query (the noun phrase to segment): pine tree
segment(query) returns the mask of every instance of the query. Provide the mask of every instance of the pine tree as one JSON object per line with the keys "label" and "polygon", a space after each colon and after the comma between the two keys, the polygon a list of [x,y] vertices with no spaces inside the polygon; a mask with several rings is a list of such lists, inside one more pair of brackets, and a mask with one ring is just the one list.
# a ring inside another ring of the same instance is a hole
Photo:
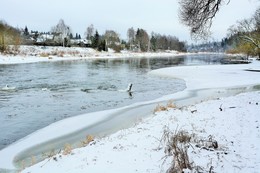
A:
{"label": "pine tree", "polygon": [[93,49],[94,48],[98,48],[100,43],[100,36],[97,30],[96,31],[96,32],[93,39],[92,44]]}
{"label": "pine tree", "polygon": [[28,36],[29,34],[29,32],[27,26],[25,26],[24,33],[25,36]]}
{"label": "pine tree", "polygon": [[71,40],[72,38],[73,40],[73,36],[71,32],[69,36]]}

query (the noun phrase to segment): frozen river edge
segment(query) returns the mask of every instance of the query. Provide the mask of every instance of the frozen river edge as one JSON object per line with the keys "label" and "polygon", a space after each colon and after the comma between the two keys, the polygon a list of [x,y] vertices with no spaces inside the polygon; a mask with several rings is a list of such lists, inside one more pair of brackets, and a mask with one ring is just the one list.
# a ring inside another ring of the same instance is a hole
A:
{"label": "frozen river edge", "polygon": [[[193,104],[202,100],[212,99],[232,93],[231,95],[246,91],[246,90],[250,91],[252,86],[260,84],[259,78],[259,74],[244,70],[253,69],[259,69],[259,62],[253,60],[253,63],[244,65],[210,66],[211,67],[203,66],[182,67],[174,68],[169,68],[152,71],[150,75],[157,75],[182,78],[186,81],[187,87],[184,91],[155,100],[150,102],[138,103],[118,109],[93,113],[98,118],[94,119],[89,119],[87,115],[82,115],[74,118],[70,118],[51,125],[34,133],[10,146],[0,151],[0,162],[3,170],[14,170],[15,168],[14,162],[23,158],[34,156],[43,151],[40,150],[46,148],[51,151],[52,146],[48,144],[60,145],[59,140],[64,144],[63,139],[66,139],[69,135],[74,137],[69,140],[74,141],[79,138],[70,134],[80,134],[79,132],[90,128],[93,132],[88,134],[94,135],[97,126],[91,126],[94,124],[101,124],[106,121],[110,121],[111,117],[115,117],[114,122],[116,124],[120,123],[124,127],[130,127],[131,123],[146,115],[151,114],[157,103],[173,99],[178,106]],[[128,120],[126,122],[125,116],[138,115],[133,117],[130,124]],[[109,133],[112,133],[123,127],[119,127],[118,129],[114,129]],[[70,125],[72,124],[77,124],[77,127]],[[227,91],[226,88],[232,89]],[[196,78],[196,76],[200,76],[200,78]],[[86,134],[82,134],[85,138]],[[45,145],[47,147],[41,147]]]}

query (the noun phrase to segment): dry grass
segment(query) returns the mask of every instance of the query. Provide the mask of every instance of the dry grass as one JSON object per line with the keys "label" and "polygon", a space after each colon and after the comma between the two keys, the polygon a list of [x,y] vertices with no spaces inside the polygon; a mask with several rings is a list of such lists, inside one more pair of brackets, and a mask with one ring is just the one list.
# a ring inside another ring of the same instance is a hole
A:
{"label": "dry grass", "polygon": [[90,135],[87,135],[85,140],[83,141],[81,141],[82,147],[83,147],[87,146],[90,142],[94,141],[94,136]]}
{"label": "dry grass", "polygon": [[173,100],[170,100],[167,104],[167,106],[165,107],[169,108],[173,108],[173,109],[178,107],[174,104]]}
{"label": "dry grass", "polygon": [[214,136],[210,135],[206,138],[204,137],[200,137],[193,133],[191,133],[191,134],[186,131],[182,130],[175,130],[173,133],[167,126],[164,130],[161,142],[164,142],[165,146],[165,154],[166,154],[165,158],[167,158],[171,157],[172,159],[170,168],[167,171],[167,173],[179,173],[183,172],[184,169],[188,169],[192,172],[208,172],[212,173],[213,172],[213,168],[212,161],[208,161],[207,167],[203,167],[198,165],[189,157],[188,152],[192,150],[193,153],[201,150],[205,150],[210,152],[209,155],[213,154],[212,153],[212,152],[219,153],[219,151],[222,151],[223,155],[227,155],[227,152],[225,148],[219,148],[218,142],[214,139]]}
{"label": "dry grass", "polygon": [[64,155],[68,155],[71,154],[73,149],[71,145],[69,144],[65,144],[62,154]]}
{"label": "dry grass", "polygon": [[172,165],[168,170],[167,172],[170,173],[179,173],[183,171],[183,169],[192,169],[192,164],[189,159],[188,154],[188,149],[190,145],[191,137],[188,132],[184,131],[176,131],[173,133],[168,129],[164,130],[164,131],[162,139],[166,143],[165,154],[166,152],[166,157],[173,157]]}
{"label": "dry grass", "polygon": [[158,104],[154,110],[153,113],[164,111],[167,111],[169,109],[177,108],[177,107],[173,102],[171,99],[166,105],[166,106]]}
{"label": "dry grass", "polygon": [[162,105],[158,104],[154,110],[153,113],[164,111],[167,111],[167,107],[166,107]]}
{"label": "dry grass", "polygon": [[45,52],[39,54],[41,58],[42,57],[49,57],[51,55],[48,53],[43,53]]}
{"label": "dry grass", "polygon": [[36,157],[35,156],[31,156],[31,165],[33,165],[37,163]]}

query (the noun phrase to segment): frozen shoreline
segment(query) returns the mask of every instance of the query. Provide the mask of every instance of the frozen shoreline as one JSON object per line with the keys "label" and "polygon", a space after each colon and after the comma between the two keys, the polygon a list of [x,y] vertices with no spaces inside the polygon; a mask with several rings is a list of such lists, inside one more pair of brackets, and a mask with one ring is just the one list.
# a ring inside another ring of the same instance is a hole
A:
{"label": "frozen shoreline", "polygon": [[0,64],[17,64],[24,63],[47,62],[64,61],[79,60],[100,59],[104,59],[127,58],[134,57],[138,58],[143,57],[167,57],[172,56],[189,55],[192,53],[183,53],[175,51],[153,52],[135,52],[123,51],[120,53],[115,53],[114,51],[102,52],[97,51],[91,48],[71,47],[72,48],[62,47],[53,47],[33,46],[21,46],[20,51],[18,55],[4,55],[0,54]]}
{"label": "frozen shoreline", "polygon": [[[255,85],[260,83],[259,73],[255,73],[244,70],[249,69],[260,69],[259,62],[254,60],[252,64],[239,65],[217,66],[210,66],[210,68],[206,66],[195,66],[187,67],[169,68],[156,70],[151,72],[151,75],[158,75],[172,77],[176,77],[181,78],[185,80],[187,85],[187,89],[181,92],[174,94],[170,96],[166,96],[154,102],[155,104],[161,101],[168,100],[174,98],[177,102],[178,106],[183,106],[196,103],[202,100],[207,100],[215,98],[213,96],[217,99],[221,93],[225,95],[225,88],[234,87],[238,87],[247,88],[243,86],[250,85]],[[0,161],[2,169],[15,169],[13,159],[20,155],[28,151],[36,146],[36,150],[39,143],[40,144],[46,144],[46,138],[52,140],[64,134],[69,134],[72,132],[68,128],[72,120],[75,124],[82,125],[81,121],[86,120],[86,117],[82,116],[83,119],[79,118],[73,119],[68,119],[59,123],[51,125],[51,127],[43,128],[46,130],[41,130],[12,145],[1,151],[0,152]],[[107,111],[106,113],[102,112],[96,114],[100,116],[99,121],[105,119],[108,114],[113,114],[114,109],[111,112]],[[191,94],[194,94],[195,98],[192,102],[188,99],[189,101],[185,100],[184,98],[189,98]],[[210,93],[208,92],[206,90],[210,88],[214,88],[218,90],[211,91],[210,97],[206,94]],[[57,124],[61,123],[60,132],[55,131],[57,130]],[[42,137],[42,133],[47,136],[44,140]],[[57,134],[49,135],[53,131],[57,132]],[[62,122],[66,122],[67,126],[63,126]],[[28,153],[32,158],[33,153]],[[95,122],[89,122],[89,125],[93,124]],[[197,93],[194,91],[202,91],[202,92]],[[206,91],[205,94],[200,94],[204,91]],[[201,76],[200,78],[196,78],[196,76]],[[79,127],[75,129],[80,129],[83,127]],[[90,120],[92,121],[98,121],[97,120]],[[154,110],[150,110],[151,112]]]}
{"label": "frozen shoreline", "polygon": [[[116,133],[101,139],[96,139],[86,147],[73,150],[70,154],[66,155],[61,153],[53,156],[37,164],[22,171],[26,173],[62,172],[66,173],[81,172],[106,172],[110,173],[119,172],[148,172],[152,173],[165,172],[172,164],[172,156],[165,157],[165,150],[167,145],[163,140],[163,136],[166,129],[173,133],[177,130],[184,130],[191,134],[195,134],[196,138],[206,140],[212,135],[213,140],[218,142],[218,148],[211,150],[201,148],[197,147],[197,143],[191,142],[188,151],[189,161],[202,172],[206,172],[211,169],[215,172],[257,172],[260,168],[260,148],[258,144],[260,141],[260,134],[259,127],[260,118],[258,114],[260,110],[260,92],[255,92],[245,93],[235,96],[208,101],[186,107],[172,108],[166,111],[158,112],[128,129],[121,130]],[[218,110],[222,104],[222,111]],[[186,170],[187,173],[192,171]]]}

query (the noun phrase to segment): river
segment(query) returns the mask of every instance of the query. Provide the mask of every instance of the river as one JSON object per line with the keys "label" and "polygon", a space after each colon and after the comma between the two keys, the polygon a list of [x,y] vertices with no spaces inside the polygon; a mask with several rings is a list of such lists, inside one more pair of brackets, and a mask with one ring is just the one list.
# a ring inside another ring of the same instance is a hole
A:
{"label": "river", "polygon": [[[216,54],[218,55],[192,55],[162,58],[163,57],[153,58],[138,58],[116,59],[80,60],[70,61],[48,62],[8,65],[0,65],[0,149],[4,148],[8,145],[26,136],[31,133],[57,121],[70,117],[86,113],[116,108],[139,102],[156,99],[164,95],[172,94],[185,89],[185,81],[178,79],[171,79],[155,77],[147,74],[150,70],[166,67],[185,65],[203,65],[220,64],[226,55]],[[123,92],[129,83],[133,83],[132,93]],[[6,90],[4,88],[6,84],[16,89]]]}

